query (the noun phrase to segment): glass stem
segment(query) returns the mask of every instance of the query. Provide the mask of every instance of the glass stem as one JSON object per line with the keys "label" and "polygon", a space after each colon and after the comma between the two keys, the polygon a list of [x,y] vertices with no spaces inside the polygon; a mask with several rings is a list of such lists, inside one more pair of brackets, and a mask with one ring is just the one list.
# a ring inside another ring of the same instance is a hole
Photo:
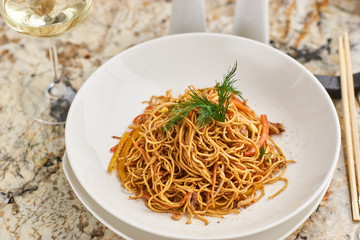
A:
{"label": "glass stem", "polygon": [[49,54],[52,66],[53,78],[53,83],[56,84],[60,82],[60,79],[58,75],[58,58],[56,46],[55,41],[55,39],[51,38],[49,40]]}

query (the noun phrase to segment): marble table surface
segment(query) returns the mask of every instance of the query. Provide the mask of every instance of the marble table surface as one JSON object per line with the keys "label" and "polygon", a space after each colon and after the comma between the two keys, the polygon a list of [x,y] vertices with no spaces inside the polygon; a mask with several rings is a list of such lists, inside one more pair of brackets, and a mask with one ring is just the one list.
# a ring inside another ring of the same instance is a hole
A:
{"label": "marble table surface", "polygon": [[[38,123],[23,113],[19,103],[21,91],[29,76],[50,67],[46,40],[32,38],[19,34],[8,28],[1,18],[0,23],[0,239],[122,239],[96,219],[79,201],[68,183],[62,167],[62,157],[65,150],[64,137],[64,126],[51,126]],[[360,72],[360,0],[270,0],[270,44],[296,59],[312,72],[318,74],[339,75],[338,50],[338,36],[348,31],[350,35],[353,71]],[[57,42],[60,65],[74,68],[78,77],[72,83],[75,88],[80,88],[82,84],[97,68],[111,57],[125,49],[148,40],[168,35],[171,9],[171,0],[96,0],[92,12],[84,24],[74,31],[59,38]],[[346,170],[342,148],[341,153],[334,175],[327,193],[311,216],[293,233],[285,239],[360,239],[360,224],[352,222]],[[233,25],[235,0],[206,0],[206,26],[208,32],[231,34]],[[340,99],[333,99],[341,122],[342,112]]]}

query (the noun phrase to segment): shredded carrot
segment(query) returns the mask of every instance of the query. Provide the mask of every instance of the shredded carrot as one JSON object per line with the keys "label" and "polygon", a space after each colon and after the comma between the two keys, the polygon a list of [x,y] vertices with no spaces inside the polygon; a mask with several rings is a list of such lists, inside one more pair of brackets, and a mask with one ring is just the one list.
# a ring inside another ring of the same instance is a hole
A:
{"label": "shredded carrot", "polygon": [[[263,126],[262,132],[260,137],[256,144],[259,150],[263,146],[266,140],[269,135],[269,123],[266,115],[261,115],[260,118],[261,123]],[[252,148],[244,153],[244,156],[253,156],[255,153],[255,149],[253,146]]]}
{"label": "shredded carrot", "polygon": [[244,152],[244,156],[249,157],[254,155],[256,151],[254,147],[251,147],[248,151]]}
{"label": "shredded carrot", "polygon": [[137,116],[133,119],[133,120],[134,125],[137,121],[147,115],[144,113],[142,114],[141,114]]}
{"label": "shredded carrot", "polygon": [[229,135],[230,139],[235,140],[237,139],[232,132],[230,127],[228,127],[226,128]]}
{"label": "shredded carrot", "polygon": [[[118,160],[119,156],[125,142],[129,135],[129,132],[125,132],[123,136],[120,140],[118,144],[116,145],[116,149],[115,149],[112,157],[108,166],[108,172],[110,172],[115,168],[117,160]],[[113,149],[115,147],[114,145]]]}
{"label": "shredded carrot", "polygon": [[[128,155],[128,153],[130,150],[131,145],[132,143],[130,139],[131,138],[128,138],[128,139],[125,144],[123,148],[123,151],[121,151],[120,157],[124,157]],[[129,137],[130,137],[135,138],[137,138],[139,130],[140,129],[135,129],[137,130],[132,130]]]}
{"label": "shredded carrot", "polygon": [[240,110],[249,115],[254,117],[255,115],[255,113],[244,103],[238,99],[236,98],[231,98],[231,102]]}
{"label": "shredded carrot", "polygon": [[147,163],[149,163],[149,161],[146,155],[146,154],[143,149],[140,148],[137,143],[132,137],[131,139],[135,147],[141,154],[146,162]]}
{"label": "shredded carrot", "polygon": [[117,143],[116,145],[115,145],[109,149],[111,150],[109,151],[114,152],[115,151],[118,145]]}
{"label": "shredded carrot", "polygon": [[266,140],[269,135],[269,123],[266,115],[261,115],[260,118],[261,123],[263,126],[262,134],[260,138],[257,143],[258,148],[260,149],[264,144]]}
{"label": "shredded carrot", "polygon": [[121,152],[120,152],[118,164],[118,173],[120,177],[121,180],[123,180],[126,178],[125,169],[125,157],[127,156],[131,146],[132,142],[130,139],[135,138],[135,139],[138,138],[139,129],[135,129],[137,130],[133,130],[130,134],[129,132],[129,136],[123,147]]}
{"label": "shredded carrot", "polygon": [[243,166],[235,162],[233,163],[238,169],[243,170],[247,169]]}
{"label": "shredded carrot", "polygon": [[[112,152],[114,152],[116,149],[118,145],[119,144],[114,145],[110,150]],[[121,137],[116,136],[112,136],[112,138],[116,139],[121,140]]]}

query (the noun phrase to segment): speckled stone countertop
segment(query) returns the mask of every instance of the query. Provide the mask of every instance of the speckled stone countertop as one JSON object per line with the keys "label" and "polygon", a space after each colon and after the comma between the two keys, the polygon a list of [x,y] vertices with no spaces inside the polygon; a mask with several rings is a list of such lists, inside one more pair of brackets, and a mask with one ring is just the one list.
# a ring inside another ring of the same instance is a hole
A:
{"label": "speckled stone countertop", "polygon": [[[65,150],[64,139],[64,126],[50,126],[41,124],[31,119],[23,113],[19,104],[19,98],[27,76],[50,67],[46,41],[21,35],[8,28],[4,22],[0,19],[0,239],[121,239],[93,216],[79,201],[67,181],[62,168],[62,156]],[[270,0],[270,44],[293,57],[315,74],[339,75],[337,38],[347,30],[350,34],[354,73],[360,71],[360,0]],[[102,64],[117,53],[136,44],[168,34],[171,9],[171,1],[161,0],[96,0],[92,11],[86,22],[76,30],[60,38],[57,43],[60,64],[75,69],[76,79],[72,83],[76,89]],[[310,218],[286,239],[360,239],[360,224],[352,222],[345,164],[342,151],[330,186],[324,198]],[[207,32],[231,34],[234,16],[235,0],[206,0]],[[341,120],[341,105],[338,99],[334,101]]]}

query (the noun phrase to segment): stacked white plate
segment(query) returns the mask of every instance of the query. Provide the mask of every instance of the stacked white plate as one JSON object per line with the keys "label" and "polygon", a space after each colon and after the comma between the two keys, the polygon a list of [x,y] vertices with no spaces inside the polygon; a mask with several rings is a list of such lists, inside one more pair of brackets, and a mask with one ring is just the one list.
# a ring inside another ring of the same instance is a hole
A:
{"label": "stacked white plate", "polygon": [[[63,169],[72,188],[79,199],[88,210],[100,221],[106,226],[117,234],[127,239],[140,239],[155,240],[170,239],[165,237],[148,232],[128,224],[115,216],[102,207],[95,201],[91,197],[81,185],[77,179],[68,161],[68,158],[65,152],[62,163],[63,165]],[[283,223],[264,231],[246,236],[232,239],[247,240],[259,240],[263,239],[270,240],[280,240],[285,238],[297,229],[312,213],[317,207],[325,193],[328,186],[326,186],[321,193],[300,212]]]}
{"label": "stacked white plate", "polygon": [[[336,165],[340,149],[340,129],[337,114],[332,102],[325,90],[313,75],[296,61],[277,50],[254,41],[234,36],[202,33],[194,33],[164,37],[135,46],[117,55],[102,66],[86,81],[76,96],[68,114],[65,139],[67,151],[63,163],[65,173],[72,187],[79,198],[91,213],[116,233],[130,239],[281,239],[287,236],[303,223],[318,205],[327,189]],[[149,99],[153,95],[163,95],[167,89],[172,89],[174,95],[182,93],[190,84],[200,88],[215,85],[236,61],[238,65],[236,87],[241,91],[251,107],[259,114],[267,114],[270,121],[284,123],[286,130],[283,134],[273,137],[289,159],[294,159],[297,163],[289,165],[285,175],[289,180],[289,188],[273,199],[266,198],[283,186],[281,182],[266,186],[266,194],[260,201],[237,214],[230,214],[221,219],[209,218],[211,224],[205,225],[199,220],[194,219],[192,224],[185,224],[186,218],[174,222],[168,214],[161,214],[150,211],[141,199],[133,200],[129,199],[130,194],[122,188],[116,175],[107,173],[106,169],[111,157],[110,148],[117,143],[111,136],[121,136],[127,129],[134,117],[143,111],[144,105],[140,103]]]}

